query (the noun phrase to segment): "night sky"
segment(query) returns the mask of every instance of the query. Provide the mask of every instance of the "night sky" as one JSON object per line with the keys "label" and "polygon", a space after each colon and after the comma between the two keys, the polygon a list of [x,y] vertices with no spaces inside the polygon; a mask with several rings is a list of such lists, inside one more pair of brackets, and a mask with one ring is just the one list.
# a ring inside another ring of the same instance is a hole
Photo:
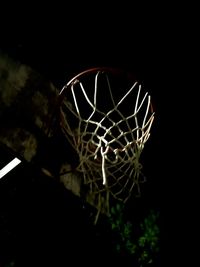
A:
{"label": "night sky", "polygon": [[[144,188],[144,196],[141,201],[136,202],[129,208],[138,211],[140,206],[143,212],[147,208],[154,208],[159,210],[161,215],[163,253],[166,257],[166,250],[170,254],[169,244],[174,241],[169,240],[169,229],[178,227],[172,220],[173,201],[176,193],[172,183],[176,186],[175,178],[180,179],[174,171],[176,164],[176,157],[172,152],[174,132],[171,131],[170,118],[174,121],[178,114],[174,115],[177,96],[181,89],[176,87],[173,82],[176,76],[176,69],[180,64],[177,45],[174,41],[174,32],[170,32],[166,24],[160,21],[162,13],[154,21],[150,15],[146,18],[142,12],[133,21],[129,11],[126,20],[122,19],[123,9],[121,14],[117,14],[110,16],[108,11],[105,17],[92,15],[85,22],[83,13],[81,19],[75,11],[73,18],[58,16],[48,20],[43,25],[31,26],[27,31],[22,23],[22,27],[13,25],[12,33],[1,41],[0,49],[22,63],[29,65],[43,75],[61,89],[64,84],[75,75],[84,70],[93,67],[105,66],[121,68],[132,72],[141,80],[151,93],[155,111],[155,121],[152,128],[152,134],[143,151],[144,169],[147,178],[147,184]],[[60,205],[66,196],[63,192],[54,206],[53,215],[50,212],[49,204],[43,202],[43,206],[47,205],[47,218],[54,215],[59,216],[60,220],[67,220],[62,212],[65,208],[64,204],[61,205],[60,212],[56,212],[56,205]],[[62,190],[58,185],[48,184],[47,193],[50,202],[53,195],[58,194],[50,190],[55,185],[58,191]],[[39,209],[39,215],[35,212],[34,216],[28,213],[27,220],[35,219],[35,223],[39,224],[38,216],[42,215],[42,209]],[[42,199],[42,192],[46,187],[46,183],[40,181],[41,189],[39,197],[36,201],[35,209],[39,207],[38,201]],[[53,230],[53,242],[59,242],[67,238],[68,232],[60,239],[56,236],[57,232]],[[52,217],[51,228],[54,222],[58,229],[59,223]],[[44,241],[50,230],[46,230],[42,239]],[[43,228],[47,219],[42,217]],[[38,226],[39,232],[38,236],[44,230]],[[32,201],[29,196],[30,205],[34,205]],[[71,219],[69,225],[73,225],[73,219]],[[83,234],[81,243],[86,238]],[[30,237],[35,243],[35,236]],[[54,22],[61,17],[62,21]],[[34,190],[39,191],[35,188],[31,191],[33,196]],[[27,225],[33,226],[30,220]],[[80,221],[82,215],[77,215]],[[23,191],[24,197],[28,194]],[[25,207],[19,211],[24,212]],[[41,251],[42,245],[37,251]],[[76,236],[80,235],[80,230]],[[58,236],[63,236],[60,232]]]}

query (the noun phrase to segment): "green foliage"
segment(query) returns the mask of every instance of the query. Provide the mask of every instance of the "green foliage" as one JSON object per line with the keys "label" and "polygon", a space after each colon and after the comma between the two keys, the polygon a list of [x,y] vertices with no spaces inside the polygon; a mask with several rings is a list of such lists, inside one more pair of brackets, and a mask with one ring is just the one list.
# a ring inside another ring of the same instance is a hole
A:
{"label": "green foliage", "polygon": [[125,220],[124,215],[124,205],[119,203],[114,207],[112,207],[111,211],[110,220],[111,228],[115,234],[115,248],[118,253],[123,254],[130,255],[138,262],[138,266],[143,267],[154,263],[154,261],[159,252],[159,240],[160,230],[158,224],[159,213],[151,209],[148,214],[140,224],[141,225],[134,225],[130,222]]}

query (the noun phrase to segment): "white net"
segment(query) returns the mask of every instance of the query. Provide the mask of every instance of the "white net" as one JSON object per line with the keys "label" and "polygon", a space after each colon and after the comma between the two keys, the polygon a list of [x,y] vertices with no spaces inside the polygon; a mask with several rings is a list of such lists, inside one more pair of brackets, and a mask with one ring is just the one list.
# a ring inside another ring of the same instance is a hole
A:
{"label": "white net", "polygon": [[149,137],[154,115],[152,108],[150,94],[142,92],[142,86],[137,82],[130,83],[130,79],[124,79],[117,73],[104,69],[96,69],[88,70],[76,76],[62,89],[61,94],[62,102],[60,107],[61,115],[61,124],[63,132],[79,156],[79,164],[77,168],[83,175],[84,183],[93,199],[100,210],[109,213],[109,206],[110,196],[121,201],[126,202],[135,187],[139,193],[139,185],[143,180],[143,175],[141,175],[141,169],[140,156],[145,144]]}

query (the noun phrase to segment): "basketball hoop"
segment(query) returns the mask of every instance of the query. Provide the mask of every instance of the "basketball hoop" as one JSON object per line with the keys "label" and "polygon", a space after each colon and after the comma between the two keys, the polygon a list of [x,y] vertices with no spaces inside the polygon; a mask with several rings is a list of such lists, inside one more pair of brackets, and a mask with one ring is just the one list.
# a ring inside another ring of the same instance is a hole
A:
{"label": "basketball hoop", "polygon": [[103,210],[109,214],[109,208],[110,196],[126,203],[135,187],[139,193],[139,184],[144,180],[141,170],[140,156],[146,142],[150,135],[150,131],[154,118],[154,114],[150,94],[142,92],[142,86],[136,81],[132,81],[125,73],[107,68],[95,68],[84,71],[73,78],[63,87],[60,93],[61,105],[60,103],[61,126],[63,133],[79,156],[79,163],[77,170],[83,174],[84,183],[93,197],[98,207],[99,211]]}

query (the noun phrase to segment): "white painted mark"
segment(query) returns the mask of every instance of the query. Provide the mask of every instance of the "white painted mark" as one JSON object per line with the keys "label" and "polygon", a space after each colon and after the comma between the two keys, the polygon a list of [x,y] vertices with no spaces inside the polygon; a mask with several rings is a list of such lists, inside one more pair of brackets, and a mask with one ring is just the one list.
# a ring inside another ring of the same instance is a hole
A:
{"label": "white painted mark", "polygon": [[15,158],[11,161],[5,166],[0,170],[0,179],[4,176],[14,168],[20,163],[21,163],[21,160],[17,159],[19,158]]}

